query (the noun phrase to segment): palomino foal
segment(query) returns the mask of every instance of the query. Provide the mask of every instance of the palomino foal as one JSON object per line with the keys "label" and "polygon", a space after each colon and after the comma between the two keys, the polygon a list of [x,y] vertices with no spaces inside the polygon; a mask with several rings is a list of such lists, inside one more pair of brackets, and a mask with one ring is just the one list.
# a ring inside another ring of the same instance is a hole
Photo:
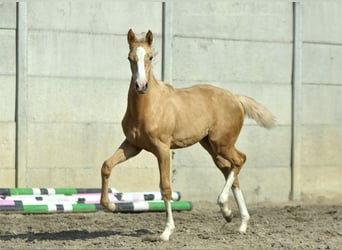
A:
{"label": "palomino foal", "polygon": [[159,82],[152,73],[151,64],[153,57],[153,51],[151,47],[154,35],[149,30],[143,39],[137,39],[134,33],[130,28],[127,35],[129,50],[128,57],[132,73],[128,95],[127,109],[122,122],[122,127],[126,138],[112,156],[104,162],[101,170],[102,182],[101,204],[110,210],[115,210],[115,204],[109,202],[108,195],[108,179],[114,166],[136,155],[143,149],[153,153],[158,160],[160,176],[160,188],[165,203],[167,220],[165,229],[159,238],[167,241],[175,228],[171,207],[170,158],[170,149],[183,148],[198,142],[208,151],[216,165],[224,175],[226,181],[222,191],[218,198],[218,203],[225,219],[230,222],[232,218],[232,213],[228,206],[228,195],[231,188],[237,203],[241,219],[240,232],[246,232],[249,216],[238,180],[238,175],[247,157],[235,148],[235,144],[243,124],[245,115],[253,119],[262,127],[271,128],[274,124],[274,117],[270,111],[250,97],[235,95],[226,90],[208,85],[198,85],[188,88],[176,89],[169,85]]}

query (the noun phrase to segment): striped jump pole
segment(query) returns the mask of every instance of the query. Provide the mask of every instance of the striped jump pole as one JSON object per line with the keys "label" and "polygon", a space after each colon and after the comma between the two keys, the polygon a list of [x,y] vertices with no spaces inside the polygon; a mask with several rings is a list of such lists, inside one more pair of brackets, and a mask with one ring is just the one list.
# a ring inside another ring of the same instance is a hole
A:
{"label": "striped jump pole", "polygon": [[[101,193],[101,189],[99,188],[0,188],[0,195],[6,196],[17,195],[49,195],[62,194],[67,195],[80,194],[97,193]],[[109,188],[109,193],[117,192],[114,188]]]}
{"label": "striped jump pole", "polygon": [[[2,195],[7,199],[12,199],[9,197],[19,197],[24,200],[25,196],[34,196],[38,200],[42,199],[47,200],[53,199],[56,200],[63,200],[67,201],[72,200],[84,200],[83,204],[84,203],[91,203],[98,202],[100,198],[101,189],[97,189],[63,188],[13,188],[9,189],[0,189],[0,199]],[[117,192],[115,189],[111,188],[109,194],[109,198],[111,202],[120,201],[137,201],[144,200],[146,201],[159,200],[163,199],[160,192]],[[181,200],[181,196],[179,192],[172,192],[172,200],[177,201]]]}
{"label": "striped jump pole", "polygon": [[[136,202],[120,202],[115,204],[116,208],[115,212],[136,212],[155,211],[165,211],[165,206],[164,201],[148,201],[150,202],[142,201],[138,201]],[[172,210],[176,211],[191,210],[193,206],[191,202],[187,201],[173,201],[172,200],[171,205]]]}
{"label": "striped jump pole", "polygon": [[[26,213],[24,214],[33,213],[40,213],[63,212],[93,212],[103,210],[103,207],[99,204],[74,204],[70,203],[58,204],[53,203],[43,204],[45,203],[39,204],[40,203],[32,204],[25,204],[19,200],[13,201],[7,201],[0,204],[0,212],[9,212]],[[142,212],[165,211],[165,206],[163,201],[136,201],[134,202],[119,202],[115,203],[117,209],[113,212]],[[187,201],[172,201],[171,206],[172,210],[177,211],[192,210],[192,203]]]}
{"label": "striped jump pole", "polygon": [[[0,197],[0,202],[1,199],[6,200],[16,200],[49,201],[72,202],[94,204],[100,201],[101,194],[97,193],[93,194],[86,194],[64,195],[20,195],[6,196]],[[149,192],[151,193],[113,193],[109,194],[109,198],[110,202],[125,201],[139,201],[144,200],[146,201],[161,200],[162,198],[160,193],[155,193]],[[174,192],[172,196],[173,200],[177,201],[180,200],[180,196],[178,192]]]}
{"label": "striped jump pole", "polygon": [[[92,212],[104,209],[100,204],[101,189],[97,188],[0,188],[0,212],[40,213],[61,212]],[[133,212],[156,211],[165,211],[165,206],[160,192],[119,192],[113,188],[108,189],[110,202],[115,203],[116,207],[115,212]],[[171,204],[172,209],[179,211],[192,209],[192,203],[187,201],[180,201],[181,197],[180,192],[172,192],[172,197],[173,201]]]}

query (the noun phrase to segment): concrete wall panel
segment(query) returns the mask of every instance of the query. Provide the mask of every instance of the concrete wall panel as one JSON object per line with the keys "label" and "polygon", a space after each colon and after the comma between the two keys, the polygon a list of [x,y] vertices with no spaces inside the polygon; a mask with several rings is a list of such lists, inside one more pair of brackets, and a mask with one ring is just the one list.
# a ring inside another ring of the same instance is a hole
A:
{"label": "concrete wall panel", "polygon": [[15,73],[16,68],[15,63],[16,55],[15,57],[16,49],[15,34],[15,30],[7,29],[0,29],[0,39],[1,43],[0,50],[0,75],[4,74],[9,75],[7,74],[14,75]]}
{"label": "concrete wall panel", "polygon": [[245,196],[246,202],[251,203],[262,202],[266,201],[281,202],[287,201],[289,199],[290,191],[290,182],[291,176],[291,172],[290,168],[286,167],[281,168],[273,167],[264,167],[266,168],[258,169],[246,168],[241,172],[239,180],[243,191]]}
{"label": "concrete wall panel", "polygon": [[13,1],[2,1],[0,4],[0,29],[4,28],[9,29],[15,29],[16,27],[16,3]]}
{"label": "concrete wall panel", "polygon": [[332,165],[336,164],[341,166],[342,158],[341,150],[342,148],[342,131],[340,125],[326,125],[324,126],[306,126],[303,128],[302,151],[302,164],[305,166],[321,166],[323,169],[325,165]]}
{"label": "concrete wall panel", "polygon": [[3,166],[0,165],[0,187],[2,188],[15,187],[16,184],[15,181],[16,176],[15,171],[16,173],[15,168],[7,168]]}
{"label": "concrete wall panel", "polygon": [[[127,59],[128,47],[126,36],[118,36],[103,34],[96,35],[87,33],[75,33],[46,31],[42,32],[38,31],[29,31],[29,46],[28,53],[29,75],[54,76],[90,78],[108,78],[125,79],[130,80],[130,71]],[[160,59],[155,66],[155,70],[156,76],[160,76],[161,66]],[[157,51],[161,51],[161,44],[160,39],[156,38]]]}
{"label": "concrete wall panel", "polygon": [[15,162],[15,124],[12,122],[0,122],[0,168],[13,168],[14,170]]}
{"label": "concrete wall panel", "polygon": [[4,2],[0,2],[0,187],[11,187],[15,186],[15,153],[16,147],[15,143],[16,137],[15,110],[16,80],[15,76],[16,70],[16,30],[15,32],[16,24],[16,2],[6,1]]}
{"label": "concrete wall panel", "polygon": [[26,178],[26,185],[29,187],[59,187],[63,188],[68,187],[72,187],[74,188],[81,187],[97,188],[101,185],[99,171],[95,174],[94,168],[84,167],[80,169],[74,168],[61,167],[57,167],[53,169],[49,168],[32,168],[27,171]]}
{"label": "concrete wall panel", "polygon": [[16,130],[14,122],[0,122],[0,187],[14,187],[15,185],[16,174],[15,171],[15,130]]}
{"label": "concrete wall panel", "polygon": [[303,123],[307,125],[319,125],[338,124],[342,124],[342,87],[335,85],[320,85],[316,84],[310,85],[308,84],[303,86]]}
{"label": "concrete wall panel", "polygon": [[342,5],[340,1],[310,1],[312,2],[307,1],[304,3],[303,14],[303,37],[304,41],[312,41],[322,43],[329,43],[327,44],[337,43],[342,44],[342,31],[340,27],[342,20]]}
{"label": "concrete wall panel", "polygon": [[94,0],[87,3],[77,0],[75,1],[55,1],[45,5],[42,1],[33,1],[29,3],[28,19],[30,20],[29,25],[29,29],[48,30],[57,30],[75,32],[95,33],[114,34],[126,35],[129,28],[133,28],[137,32],[146,32],[150,29],[160,36],[162,28],[161,15],[162,6],[160,2],[135,1],[131,0],[125,1],[108,1]]}
{"label": "concrete wall panel", "polygon": [[[49,168],[34,168],[27,172],[27,177],[26,182],[28,187],[34,187],[38,186],[43,187],[88,187],[99,188],[101,184],[100,165],[96,168],[92,167],[83,167],[82,169],[72,168],[56,168],[52,170]],[[121,165],[119,167],[114,169],[109,182],[109,187],[117,188],[117,190],[126,192],[133,191],[137,192],[141,191],[154,191],[159,190],[159,173],[157,167],[153,169],[149,168],[143,168],[138,170],[133,168],[126,168]]]}
{"label": "concrete wall panel", "polygon": [[303,49],[303,83],[312,83],[327,84],[325,83],[341,85],[342,83],[342,71],[340,70],[342,67],[342,46],[329,45],[325,44],[304,44]]}
{"label": "concrete wall panel", "polygon": [[175,13],[174,11],[174,32],[175,36],[186,37],[209,37],[222,39],[243,40],[256,40],[275,41],[288,42],[292,40],[292,5],[288,2],[278,2],[276,3],[264,1],[260,2],[252,1],[185,1],[178,0],[174,2]]}
{"label": "concrete wall panel", "polygon": [[127,100],[127,94],[129,86],[129,81],[110,79],[99,79],[95,78],[91,79],[83,78],[68,78],[30,77],[30,88],[28,93],[30,110],[29,111],[29,120],[36,122],[83,122],[87,123],[93,122],[98,124],[103,123],[119,123],[123,117],[126,110]]}
{"label": "concrete wall panel", "polygon": [[308,166],[302,169],[302,182],[301,189],[302,187],[303,197],[302,195],[303,200],[307,200],[318,199],[323,201],[327,199],[339,201],[341,196],[342,182],[341,183],[342,175],[342,170],[341,166],[332,165],[334,166],[324,165],[326,166]]}
{"label": "concrete wall panel", "polygon": [[8,76],[0,75],[0,122],[10,122],[10,121],[14,122],[15,116],[15,103],[16,87],[15,76],[9,75]]}
{"label": "concrete wall panel", "polygon": [[174,41],[174,55],[173,64],[174,74],[174,80],[193,81],[241,82],[276,83],[291,83],[291,67],[292,45],[280,43],[264,43],[256,42],[236,41],[208,39],[200,39],[196,38],[192,39],[176,37]]}

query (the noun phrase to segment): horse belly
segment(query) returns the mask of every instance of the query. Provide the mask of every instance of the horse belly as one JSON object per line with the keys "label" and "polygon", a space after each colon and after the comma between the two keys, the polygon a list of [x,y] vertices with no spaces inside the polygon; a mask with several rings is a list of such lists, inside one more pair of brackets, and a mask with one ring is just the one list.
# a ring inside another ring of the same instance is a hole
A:
{"label": "horse belly", "polygon": [[178,132],[177,131],[172,135],[171,146],[172,149],[182,148],[190,146],[202,140],[208,133],[208,129],[206,128],[199,129],[193,128],[189,128],[191,129],[183,129]]}

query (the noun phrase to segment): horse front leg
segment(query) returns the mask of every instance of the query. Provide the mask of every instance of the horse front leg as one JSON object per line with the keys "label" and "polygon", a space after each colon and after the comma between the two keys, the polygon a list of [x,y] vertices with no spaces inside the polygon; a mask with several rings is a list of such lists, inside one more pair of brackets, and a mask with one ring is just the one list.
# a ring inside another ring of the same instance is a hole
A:
{"label": "horse front leg", "polygon": [[162,196],[164,200],[166,211],[166,225],[164,230],[160,237],[163,241],[168,241],[175,228],[175,226],[173,218],[171,204],[172,194],[170,178],[170,152],[169,147],[162,147],[164,148],[157,150],[159,151],[157,155],[159,165],[160,177],[160,187]]}
{"label": "horse front leg", "polygon": [[126,140],[124,140],[120,147],[116,150],[112,156],[105,161],[104,162],[101,169],[102,185],[101,195],[101,199],[100,201],[102,206],[109,209],[111,211],[115,211],[115,204],[109,202],[108,193],[108,181],[113,167],[120,163],[125,161],[130,158],[138,154],[141,150],[141,149],[131,144]]}

